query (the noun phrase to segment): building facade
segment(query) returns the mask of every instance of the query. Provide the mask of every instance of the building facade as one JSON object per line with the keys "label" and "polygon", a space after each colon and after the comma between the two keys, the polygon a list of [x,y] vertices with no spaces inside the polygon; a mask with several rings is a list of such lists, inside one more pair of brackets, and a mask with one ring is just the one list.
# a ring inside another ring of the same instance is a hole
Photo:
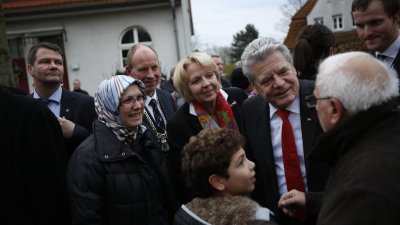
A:
{"label": "building facade", "polygon": [[3,1],[2,5],[4,13],[7,33],[14,71],[19,79],[18,83],[19,87],[29,92],[33,91],[32,77],[26,72],[26,58],[29,48],[33,45],[43,41],[57,43],[64,51],[65,67],[64,88],[70,88],[74,79],[81,79],[82,87],[93,95],[99,83],[106,78],[124,71],[127,52],[132,45],[139,43],[148,45],[155,49],[159,55],[162,74],[169,74],[169,70],[177,63],[179,59],[191,52],[191,37],[193,33],[190,4],[190,0],[58,0],[48,0],[46,1]]}
{"label": "building facade", "polygon": [[307,25],[318,23],[324,24],[326,26],[331,29],[335,36],[337,45],[337,52],[345,52],[358,50],[363,51],[367,51],[365,46],[359,39],[357,35],[356,28],[354,25],[351,12],[351,8],[352,0],[308,0],[298,12],[292,17],[292,21],[290,25],[289,31],[284,43],[289,48],[293,50],[296,44],[298,36],[303,28]]}

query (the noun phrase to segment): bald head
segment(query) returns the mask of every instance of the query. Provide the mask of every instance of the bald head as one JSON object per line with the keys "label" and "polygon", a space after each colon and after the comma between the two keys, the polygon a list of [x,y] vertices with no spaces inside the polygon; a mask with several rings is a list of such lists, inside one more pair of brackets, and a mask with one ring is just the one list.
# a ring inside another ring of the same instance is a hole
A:
{"label": "bald head", "polygon": [[127,60],[128,60],[126,70],[127,75],[140,80],[145,84],[146,88],[146,95],[153,96],[158,85],[160,80],[160,72],[158,56],[156,52],[151,47],[144,45],[138,44],[133,46],[132,46],[128,53]]}
{"label": "bald head", "polygon": [[362,110],[366,110],[372,106],[381,104],[393,98],[398,96],[399,83],[396,72],[388,68],[382,63],[367,53],[359,52],[350,52],[336,55],[328,58],[320,65],[316,83],[316,90],[318,90],[319,97],[336,97],[348,111],[352,113],[358,112]]}

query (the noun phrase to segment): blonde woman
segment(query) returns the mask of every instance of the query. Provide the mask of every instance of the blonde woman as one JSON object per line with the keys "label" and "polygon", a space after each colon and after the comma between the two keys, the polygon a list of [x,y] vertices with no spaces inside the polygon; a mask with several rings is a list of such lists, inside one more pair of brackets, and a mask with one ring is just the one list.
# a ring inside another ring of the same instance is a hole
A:
{"label": "blonde woman", "polygon": [[233,88],[221,89],[220,79],[217,68],[212,59],[209,55],[205,53],[195,52],[179,62],[176,67],[173,78],[174,85],[178,92],[185,98],[186,102],[174,115],[167,123],[167,132],[170,149],[168,153],[168,157],[173,167],[175,174],[178,179],[176,184],[178,188],[178,193],[181,194],[180,200],[184,202],[190,200],[190,195],[186,193],[179,166],[181,163],[181,151],[184,145],[188,142],[190,137],[196,135],[203,129],[216,128],[226,128],[239,131],[240,123],[240,105],[247,97],[244,91],[238,88]]}

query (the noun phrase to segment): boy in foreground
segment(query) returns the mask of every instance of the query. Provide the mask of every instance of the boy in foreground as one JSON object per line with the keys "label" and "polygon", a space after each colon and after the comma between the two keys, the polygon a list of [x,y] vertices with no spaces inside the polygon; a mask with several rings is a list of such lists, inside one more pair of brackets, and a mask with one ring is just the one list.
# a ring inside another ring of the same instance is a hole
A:
{"label": "boy in foreground", "polygon": [[193,136],[184,147],[182,153],[182,171],[186,181],[187,186],[193,194],[194,199],[179,209],[175,216],[174,225],[186,225],[209,224],[218,225],[229,224],[233,225],[238,224],[275,224],[272,220],[271,215],[269,210],[260,206],[246,195],[252,192],[254,188],[255,178],[255,164],[247,159],[243,149],[244,139],[239,133],[233,130],[224,129],[209,129],[201,131],[197,136]]}

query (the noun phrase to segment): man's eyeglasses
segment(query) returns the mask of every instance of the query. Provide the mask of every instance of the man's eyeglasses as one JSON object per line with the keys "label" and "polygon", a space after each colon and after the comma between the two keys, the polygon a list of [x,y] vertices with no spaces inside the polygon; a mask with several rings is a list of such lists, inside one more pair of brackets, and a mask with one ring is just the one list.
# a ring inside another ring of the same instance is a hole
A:
{"label": "man's eyeglasses", "polygon": [[121,106],[130,106],[134,105],[137,101],[139,102],[143,102],[146,96],[144,95],[139,95],[136,97],[129,97],[123,100],[121,100],[120,105]]}
{"label": "man's eyeglasses", "polygon": [[313,108],[316,107],[318,99],[319,100],[326,100],[332,98],[330,97],[324,97],[318,98],[313,95],[309,95],[305,97],[305,99],[306,103],[309,108]]}

